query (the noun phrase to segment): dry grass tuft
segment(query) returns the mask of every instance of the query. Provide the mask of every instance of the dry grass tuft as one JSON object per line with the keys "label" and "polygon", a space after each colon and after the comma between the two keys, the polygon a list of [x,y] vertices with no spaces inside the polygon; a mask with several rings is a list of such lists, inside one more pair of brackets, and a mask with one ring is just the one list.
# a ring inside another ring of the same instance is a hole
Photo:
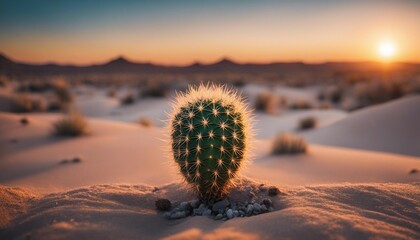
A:
{"label": "dry grass tuft", "polygon": [[64,80],[57,80],[52,84],[53,90],[53,91],[57,97],[60,102],[65,104],[70,103],[73,99],[73,97],[67,84]]}
{"label": "dry grass tuft", "polygon": [[312,129],[316,127],[317,123],[317,119],[314,117],[307,117],[300,119],[299,124],[299,129],[302,130]]}
{"label": "dry grass tuft", "polygon": [[45,104],[40,100],[42,99],[37,99],[26,94],[19,94],[13,98],[12,101],[12,111],[18,113],[37,112],[41,112],[45,111]]}
{"label": "dry grass tuft", "polygon": [[146,118],[140,118],[137,122],[141,125],[145,127],[150,127],[154,125],[152,121],[150,119]]}
{"label": "dry grass tuft", "polygon": [[120,101],[122,105],[130,105],[134,103],[135,101],[134,95],[132,93],[128,93],[127,95],[123,97]]}
{"label": "dry grass tuft", "polygon": [[73,110],[68,113],[68,115],[59,120],[53,124],[53,126],[54,134],[58,136],[72,136],[72,137],[84,135],[88,133],[87,128],[88,126],[86,121],[84,117],[79,113]]}
{"label": "dry grass tuft", "polygon": [[279,98],[272,93],[268,92],[263,92],[259,94],[258,94],[255,101],[255,109],[258,111],[262,111],[269,114],[273,114],[277,113],[278,108],[280,103]]}
{"label": "dry grass tuft", "polygon": [[301,137],[290,133],[284,133],[276,136],[274,140],[272,150],[272,154],[276,155],[283,154],[292,154],[305,153],[307,150],[307,144],[304,138]]}
{"label": "dry grass tuft", "polygon": [[294,102],[289,105],[289,108],[293,110],[299,110],[312,109],[313,107],[313,105],[309,102],[305,100],[299,100]]}

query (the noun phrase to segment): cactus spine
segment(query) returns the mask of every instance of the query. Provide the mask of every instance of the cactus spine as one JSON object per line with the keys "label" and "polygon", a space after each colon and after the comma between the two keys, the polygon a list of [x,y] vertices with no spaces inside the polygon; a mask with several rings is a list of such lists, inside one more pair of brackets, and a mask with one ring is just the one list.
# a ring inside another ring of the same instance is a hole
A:
{"label": "cactus spine", "polygon": [[242,100],[233,92],[229,91],[225,88],[218,86],[207,86],[201,85],[197,87],[190,87],[186,94],[178,94],[170,124],[171,130],[171,141],[173,156],[184,178],[195,190],[201,199],[209,201],[216,200],[224,195],[230,186],[240,167],[246,158],[247,148],[247,143],[249,139],[248,113]]}

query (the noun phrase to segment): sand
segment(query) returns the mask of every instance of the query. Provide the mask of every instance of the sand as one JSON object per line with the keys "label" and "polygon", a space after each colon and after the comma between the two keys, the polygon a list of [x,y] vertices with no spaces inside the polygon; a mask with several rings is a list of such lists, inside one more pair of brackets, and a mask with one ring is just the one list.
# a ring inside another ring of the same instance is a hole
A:
{"label": "sand", "polygon": [[[284,194],[272,198],[276,211],[251,217],[237,218],[226,221],[216,221],[206,217],[198,216],[172,221],[167,220],[154,209],[154,201],[159,197],[166,197],[176,202],[192,198],[188,191],[177,183],[163,186],[157,191],[153,191],[153,187],[144,185],[99,185],[33,198],[28,198],[24,189],[13,190],[22,203],[29,201],[30,205],[25,212],[7,223],[7,227],[0,231],[0,238],[5,239],[45,239],[46,235],[50,239],[157,239],[161,238],[172,239],[418,239],[420,235],[420,215],[418,209],[420,193],[418,184],[345,184],[319,185],[281,188]],[[1,187],[0,192],[13,191],[6,187]]]}
{"label": "sand", "polygon": [[[90,135],[78,138],[64,138],[54,137],[51,133],[51,124],[62,116],[58,114],[32,114],[27,116],[30,122],[27,126],[22,126],[19,122],[21,115],[0,113],[2,156],[0,163],[0,169],[4,170],[0,177],[0,183],[12,186],[36,188],[39,192],[47,193],[61,191],[83,186],[98,184],[127,183],[132,184],[141,183],[153,185],[159,185],[179,180],[178,173],[171,159],[167,144],[164,140],[165,133],[163,129],[155,127],[144,128],[138,124],[126,123],[96,119],[89,119]],[[401,182],[420,181],[419,174],[409,174],[410,169],[420,169],[420,162],[418,158],[414,157],[370,152],[317,145],[310,145],[308,154],[302,155],[271,156],[271,140],[256,140],[252,151],[253,159],[243,171],[244,175],[264,182],[295,185],[346,182],[357,183],[374,181],[379,182]],[[62,160],[80,156],[82,163],[76,163],[61,164]],[[11,138],[18,142],[10,142]]]}
{"label": "sand", "polygon": [[[79,138],[68,138],[56,137],[51,134],[52,123],[60,118],[61,114],[20,114],[0,113],[0,239],[188,239],[420,239],[419,189],[420,173],[409,174],[412,169],[420,169],[420,162],[417,154],[418,132],[418,95],[346,115],[336,110],[309,110],[293,112],[278,116],[258,115],[263,130],[256,136],[252,152],[253,158],[242,171],[246,180],[242,183],[256,186],[261,183],[278,186],[283,194],[273,197],[275,211],[253,217],[237,218],[227,221],[216,221],[202,216],[170,221],[155,210],[154,201],[160,197],[169,198],[174,204],[193,199],[194,195],[182,184],[168,152],[164,129],[157,127],[144,127],[129,121],[145,113],[155,120],[159,118],[166,100],[151,99],[139,102],[132,106],[122,107],[114,100],[101,98],[93,99],[94,104],[89,105],[89,98],[76,100],[92,115],[88,120],[90,134]],[[308,154],[274,156],[270,154],[273,135],[278,131],[293,129],[293,122],[304,114],[318,114],[321,119],[321,128],[300,133],[309,138]],[[122,108],[123,113],[113,119],[110,109]],[[69,159],[80,157],[81,163],[60,163],[65,159]],[[24,127],[18,122],[23,117],[27,117],[30,123]],[[337,141],[330,143],[323,140],[335,137]],[[360,139],[350,129],[368,139]],[[359,145],[339,144],[342,141]],[[91,111],[98,104],[97,112]]]}
{"label": "sand", "polygon": [[415,156],[420,157],[420,95],[414,95],[390,102],[366,108],[352,113],[348,117],[323,128],[319,128],[304,135],[310,142],[320,144],[375,151],[388,152]]}

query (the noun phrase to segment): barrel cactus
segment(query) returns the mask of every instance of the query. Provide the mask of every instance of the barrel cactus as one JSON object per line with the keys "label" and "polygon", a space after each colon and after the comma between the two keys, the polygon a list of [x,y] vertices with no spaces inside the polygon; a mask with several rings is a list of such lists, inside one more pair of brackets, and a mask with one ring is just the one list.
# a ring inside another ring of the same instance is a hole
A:
{"label": "barrel cactus", "polygon": [[171,144],[173,156],[186,182],[190,184],[197,193],[200,199],[207,201],[213,201],[222,198],[231,186],[241,166],[243,166],[246,159],[250,135],[249,122],[249,115],[243,100],[238,97],[236,93],[220,86],[209,85],[207,86],[201,85],[197,87],[190,87],[185,94],[181,94],[177,96],[170,122],[171,134]]}

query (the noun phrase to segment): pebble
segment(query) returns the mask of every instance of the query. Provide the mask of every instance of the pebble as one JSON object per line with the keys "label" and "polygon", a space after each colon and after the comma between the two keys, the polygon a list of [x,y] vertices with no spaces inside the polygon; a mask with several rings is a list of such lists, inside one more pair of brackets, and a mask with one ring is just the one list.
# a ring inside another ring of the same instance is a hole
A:
{"label": "pebble", "polygon": [[265,205],[261,205],[261,210],[263,213],[268,211],[267,207]]}
{"label": "pebble", "polygon": [[[240,199],[234,200],[226,198],[216,202],[204,203],[197,199],[189,201],[182,202],[174,208],[170,205],[165,209],[169,209],[163,214],[167,219],[175,219],[184,218],[190,216],[206,216],[215,220],[222,220],[224,221],[238,217],[246,217],[274,211],[272,200],[268,197],[261,200],[256,200],[265,195],[274,196],[282,193],[274,186],[268,187],[263,185],[252,187],[248,187],[247,189],[255,191],[259,198],[253,198],[246,195],[243,196],[248,200],[243,202]],[[170,203],[169,199],[158,199],[162,201],[166,200]],[[158,201],[156,201],[156,206],[158,209]],[[173,211],[168,211],[171,207]]]}
{"label": "pebble", "polygon": [[280,192],[278,188],[274,186],[270,186],[268,189],[268,195],[271,196],[275,196],[279,194]]}
{"label": "pebble", "polygon": [[257,203],[254,203],[253,206],[254,210],[253,208],[253,213],[256,214],[260,214],[261,212],[261,205]]}
{"label": "pebble", "polygon": [[232,209],[228,209],[226,213],[227,218],[230,219],[234,217]]}
{"label": "pebble", "polygon": [[215,203],[212,208],[213,211],[218,212],[220,208],[221,209],[225,209],[230,204],[228,200],[226,198],[222,200]]}
{"label": "pebble", "polygon": [[172,212],[169,217],[169,219],[178,219],[186,217],[187,215],[185,211],[175,211],[177,212]]}
{"label": "pebble", "polygon": [[272,206],[272,202],[271,199],[266,198],[262,200],[262,204],[266,206],[265,207],[269,208],[270,207]]}
{"label": "pebble", "polygon": [[253,211],[254,208],[252,204],[250,204],[247,206],[246,213],[248,215],[252,215]]}
{"label": "pebble", "polygon": [[204,211],[202,215],[205,216],[210,216],[212,212],[210,209],[208,209]]}
{"label": "pebble", "polygon": [[267,187],[262,184],[259,186],[259,191],[262,192],[266,192],[268,190]]}
{"label": "pebble", "polygon": [[171,207],[171,203],[168,199],[164,199],[163,198],[156,200],[155,205],[158,210],[163,211],[168,211]]}
{"label": "pebble", "polygon": [[239,211],[237,210],[233,210],[233,213],[234,217],[239,217]]}
{"label": "pebble", "polygon": [[191,205],[194,209],[199,207],[200,203],[200,201],[196,199],[197,200],[192,200],[190,203]]}

